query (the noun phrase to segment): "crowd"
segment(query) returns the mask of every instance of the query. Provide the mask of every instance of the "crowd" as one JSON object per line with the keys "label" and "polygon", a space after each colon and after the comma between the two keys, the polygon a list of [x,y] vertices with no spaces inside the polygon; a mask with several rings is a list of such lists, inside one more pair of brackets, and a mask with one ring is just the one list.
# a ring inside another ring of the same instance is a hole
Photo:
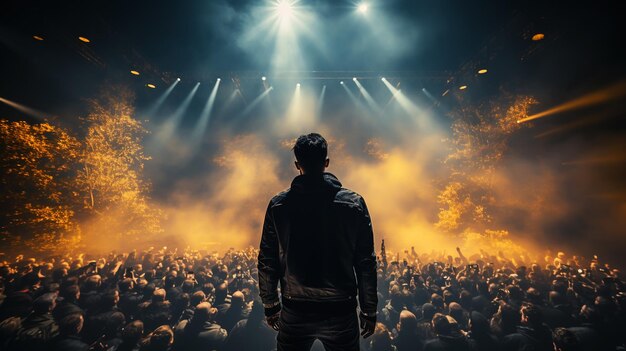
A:
{"label": "crowd", "polygon": [[[205,350],[270,351],[276,348],[276,332],[265,323],[263,306],[258,299],[257,270],[257,249],[231,250],[222,255],[191,250],[182,252],[162,248],[96,257],[86,255],[39,258],[1,257],[0,272],[0,350]],[[502,253],[493,254],[485,252],[466,257],[460,249],[450,255],[435,252],[419,254],[413,249],[398,253],[385,252],[384,243],[378,259],[378,323],[373,336],[362,340],[362,350],[380,351],[493,350],[624,350],[626,335],[626,290],[617,270],[599,262],[598,258],[567,257],[563,252],[533,261],[525,257],[507,257]]]}

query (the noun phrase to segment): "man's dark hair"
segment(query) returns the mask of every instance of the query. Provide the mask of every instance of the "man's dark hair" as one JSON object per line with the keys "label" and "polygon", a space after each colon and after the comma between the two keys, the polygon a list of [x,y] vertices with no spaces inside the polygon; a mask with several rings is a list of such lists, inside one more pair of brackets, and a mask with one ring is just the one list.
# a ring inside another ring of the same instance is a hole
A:
{"label": "man's dark hair", "polygon": [[35,313],[39,314],[43,314],[49,312],[54,304],[56,299],[56,295],[52,293],[46,293],[34,300],[33,305],[33,309]]}
{"label": "man's dark hair", "polygon": [[318,133],[311,133],[309,134],[299,136],[293,148],[296,159],[301,167],[308,172],[319,172],[323,171],[328,149],[327,141]]}
{"label": "man's dark hair", "polygon": [[144,326],[143,322],[139,320],[134,321],[127,324],[122,332],[121,336],[124,341],[130,343],[137,343],[141,338],[143,334]]}
{"label": "man's dark hair", "polygon": [[521,309],[521,313],[525,316],[528,322],[531,326],[538,326],[542,324],[543,322],[543,316],[540,310],[535,305],[531,304],[524,304]]}
{"label": "man's dark hair", "polygon": [[61,335],[78,335],[81,330],[81,323],[83,318],[80,313],[74,313],[62,318],[59,322],[59,331]]}
{"label": "man's dark hair", "polygon": [[555,346],[557,350],[568,351],[577,351],[581,349],[579,344],[580,344],[579,340],[573,332],[565,328],[556,328],[553,332],[553,341]]}
{"label": "man's dark hair", "polygon": [[433,317],[432,322],[433,329],[436,334],[439,335],[449,335],[451,332],[451,326],[449,321],[445,315],[440,313],[436,313]]}

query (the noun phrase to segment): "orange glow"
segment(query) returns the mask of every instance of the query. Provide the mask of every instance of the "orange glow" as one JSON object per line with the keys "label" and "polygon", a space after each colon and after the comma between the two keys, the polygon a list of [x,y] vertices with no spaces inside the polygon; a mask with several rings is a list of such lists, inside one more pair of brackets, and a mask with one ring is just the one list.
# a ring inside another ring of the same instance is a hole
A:
{"label": "orange glow", "polygon": [[478,74],[485,74],[489,71],[486,69],[480,69],[479,71],[478,69]]}
{"label": "orange glow", "polygon": [[139,72],[135,70],[131,70],[130,73],[137,76],[141,74]]}
{"label": "orange glow", "polygon": [[539,41],[544,39],[545,37],[546,36],[542,33],[538,33],[532,36],[532,38],[533,41]]}
{"label": "orange glow", "polygon": [[86,43],[90,43],[90,40],[89,39],[85,37],[79,36],[78,39],[83,42]]}
{"label": "orange glow", "polygon": [[45,39],[42,37],[37,35],[33,35],[33,39],[37,40],[38,41],[42,41]]}
{"label": "orange glow", "polygon": [[153,89],[157,88],[156,87],[156,85],[152,84],[147,84],[147,87]]}
{"label": "orange glow", "polygon": [[463,85],[459,87],[460,90],[464,90],[468,88],[467,87],[466,85]]}
{"label": "orange glow", "polygon": [[542,112],[524,118],[517,121],[517,123],[521,123],[529,121],[558,113],[572,110],[591,106],[606,102],[622,96],[626,95],[626,82],[622,82],[614,85],[606,89],[591,93]]}

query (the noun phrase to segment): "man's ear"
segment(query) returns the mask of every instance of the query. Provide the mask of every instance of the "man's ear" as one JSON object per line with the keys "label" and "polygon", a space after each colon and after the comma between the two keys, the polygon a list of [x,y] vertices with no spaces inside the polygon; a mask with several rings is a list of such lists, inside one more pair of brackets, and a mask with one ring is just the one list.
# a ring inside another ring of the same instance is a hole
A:
{"label": "man's ear", "polygon": [[323,167],[328,168],[330,160],[328,157],[327,157],[325,161],[325,166]]}

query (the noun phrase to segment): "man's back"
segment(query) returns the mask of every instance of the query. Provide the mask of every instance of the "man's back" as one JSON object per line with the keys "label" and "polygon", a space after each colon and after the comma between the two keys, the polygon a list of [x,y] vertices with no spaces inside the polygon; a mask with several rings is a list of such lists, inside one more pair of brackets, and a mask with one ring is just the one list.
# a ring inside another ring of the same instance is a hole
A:
{"label": "man's back", "polygon": [[[341,187],[341,183],[332,174],[326,173],[318,177],[306,175],[302,175],[295,178],[290,189],[279,194],[273,198],[267,212],[272,218],[280,250],[280,261],[284,271],[281,281],[281,290],[284,297],[294,301],[336,302],[350,300],[356,296],[357,284],[353,267],[359,264],[365,268],[376,267],[372,249],[373,243],[368,242],[367,233],[372,230],[364,200],[357,194]],[[375,297],[375,274],[367,277],[370,281],[363,282],[365,286],[373,287],[373,293]],[[265,258],[260,255],[260,263]]]}
{"label": "man's back", "polygon": [[[376,257],[374,251],[371,221],[365,202],[361,196],[343,187],[334,175],[324,172],[329,163],[327,156],[327,143],[321,135],[314,133],[300,136],[294,145],[295,164],[300,173],[293,181],[290,188],[273,197],[268,206],[265,217],[258,261],[260,293],[269,324],[278,331],[278,350],[308,350],[316,339],[320,339],[327,350],[358,350],[359,327],[356,314],[357,298],[361,311],[361,324],[364,329],[363,335],[367,337],[374,331],[377,300]],[[279,301],[278,288],[279,281],[282,297]]]}

